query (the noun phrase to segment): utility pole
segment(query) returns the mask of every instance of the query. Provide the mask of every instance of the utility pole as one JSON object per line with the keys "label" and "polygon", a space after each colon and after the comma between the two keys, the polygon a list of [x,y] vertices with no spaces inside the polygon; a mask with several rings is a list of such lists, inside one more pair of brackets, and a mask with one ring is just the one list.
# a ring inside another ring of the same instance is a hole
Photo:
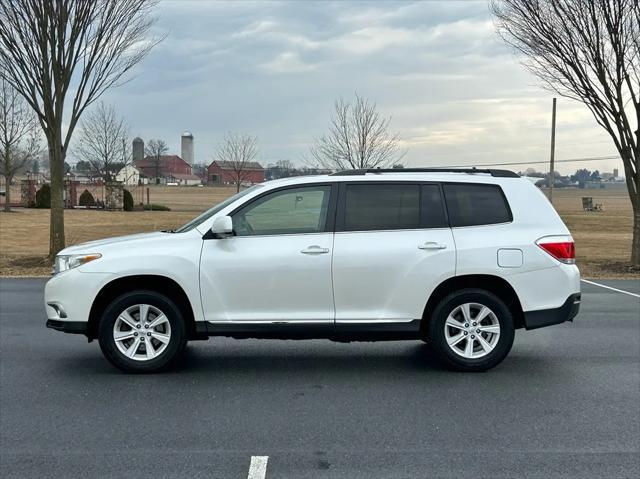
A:
{"label": "utility pole", "polygon": [[553,98],[552,111],[552,119],[551,142],[550,161],[549,184],[549,201],[553,204],[553,192],[555,176],[554,174],[555,149],[555,141],[556,119],[556,98]]}

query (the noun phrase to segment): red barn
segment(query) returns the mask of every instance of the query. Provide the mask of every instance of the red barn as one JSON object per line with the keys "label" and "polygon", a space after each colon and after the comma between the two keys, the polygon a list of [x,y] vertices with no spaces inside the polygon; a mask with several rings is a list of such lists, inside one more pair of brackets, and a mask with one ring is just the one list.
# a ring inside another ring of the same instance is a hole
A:
{"label": "red barn", "polygon": [[252,184],[264,182],[265,178],[265,171],[259,163],[255,162],[247,162],[244,166],[240,174],[236,173],[233,163],[224,161],[219,161],[215,160],[208,166],[208,184],[235,184],[239,176],[242,183],[250,183]]}
{"label": "red barn", "polygon": [[188,175],[190,179],[199,179],[192,172],[192,168],[190,164],[177,155],[161,155],[158,162],[155,157],[148,156],[143,159],[134,161],[134,166],[144,175],[149,178],[154,179],[166,180],[168,178],[172,178],[185,177],[182,175]]}

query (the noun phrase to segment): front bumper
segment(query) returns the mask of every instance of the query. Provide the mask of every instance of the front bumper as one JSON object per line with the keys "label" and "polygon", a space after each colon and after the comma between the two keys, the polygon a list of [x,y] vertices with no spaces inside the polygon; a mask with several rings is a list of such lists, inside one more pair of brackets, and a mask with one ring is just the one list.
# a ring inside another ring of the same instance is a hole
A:
{"label": "front bumper", "polygon": [[559,324],[568,321],[572,321],[577,315],[579,311],[581,300],[581,294],[577,293],[569,296],[563,305],[557,308],[525,312],[524,317],[525,328],[528,330]]}
{"label": "front bumper", "polygon": [[88,331],[88,322],[93,301],[102,287],[112,279],[113,273],[85,273],[76,268],[55,275],[45,285],[44,304],[47,317],[47,327],[60,331],[85,335]]}
{"label": "front bumper", "polygon": [[88,327],[88,322],[64,321],[52,319],[48,319],[46,322],[46,327],[52,329],[63,332],[73,334],[82,334],[87,335]]}

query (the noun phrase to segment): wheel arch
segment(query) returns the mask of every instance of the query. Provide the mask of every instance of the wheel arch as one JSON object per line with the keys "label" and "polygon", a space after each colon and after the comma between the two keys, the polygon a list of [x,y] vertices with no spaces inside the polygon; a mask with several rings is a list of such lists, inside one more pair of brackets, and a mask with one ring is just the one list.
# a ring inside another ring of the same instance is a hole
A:
{"label": "wheel arch", "polygon": [[184,318],[188,339],[196,338],[195,316],[190,300],[182,287],[174,280],[165,276],[157,275],[131,275],[115,279],[103,286],[93,301],[90,311],[87,334],[89,340],[96,339],[98,335],[98,327],[102,313],[107,305],[115,298],[125,293],[136,290],[150,290],[164,295],[176,303]]}
{"label": "wheel arch", "polygon": [[483,289],[494,294],[502,300],[503,300],[513,315],[515,329],[524,328],[524,316],[522,307],[518,296],[516,292],[509,282],[499,276],[482,274],[474,274],[472,275],[464,275],[451,277],[439,284],[431,294],[424,309],[420,329],[422,335],[424,336],[428,330],[428,326],[433,312],[440,300],[449,294],[456,291],[467,288]]}

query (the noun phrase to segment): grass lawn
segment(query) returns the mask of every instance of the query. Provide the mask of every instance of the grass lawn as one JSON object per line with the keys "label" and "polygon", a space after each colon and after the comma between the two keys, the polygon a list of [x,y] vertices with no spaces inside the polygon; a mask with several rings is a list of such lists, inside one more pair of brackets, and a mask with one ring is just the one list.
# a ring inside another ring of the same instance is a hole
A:
{"label": "grass lawn", "polygon": [[[554,190],[554,205],[571,232],[576,244],[576,260],[583,277],[606,278],[640,278],[640,271],[631,272],[628,263],[630,258],[633,220],[631,203],[625,190],[616,191],[606,190]],[[605,212],[583,212],[581,200],[581,196],[592,196],[595,203],[603,203]]]}
{"label": "grass lawn", "polygon": [[[631,273],[627,265],[630,254],[632,219],[631,205],[625,190],[555,190],[554,195],[554,204],[575,238],[577,251],[577,261],[584,277],[606,278],[640,277],[639,272]],[[234,193],[235,188],[217,187],[152,187],[150,189],[150,202],[167,205],[173,210],[168,212],[153,211],[115,212],[76,210],[65,210],[65,218],[67,245],[76,244],[100,238],[150,231],[175,228],[187,222],[201,212]],[[0,213],[0,275],[49,275],[51,268],[45,259],[48,249],[49,211],[17,208],[11,213]],[[604,204],[605,211],[600,213],[583,213],[581,201],[581,196],[592,196],[595,202]]]}

